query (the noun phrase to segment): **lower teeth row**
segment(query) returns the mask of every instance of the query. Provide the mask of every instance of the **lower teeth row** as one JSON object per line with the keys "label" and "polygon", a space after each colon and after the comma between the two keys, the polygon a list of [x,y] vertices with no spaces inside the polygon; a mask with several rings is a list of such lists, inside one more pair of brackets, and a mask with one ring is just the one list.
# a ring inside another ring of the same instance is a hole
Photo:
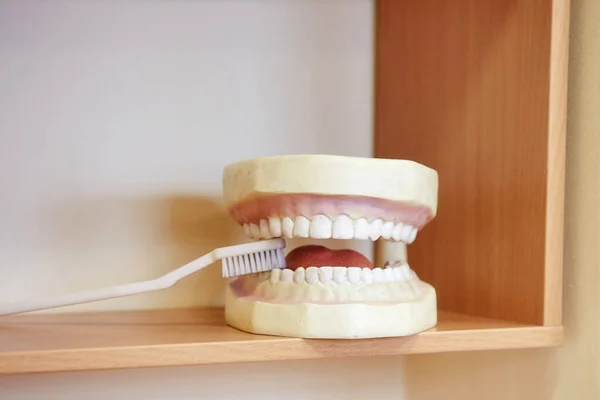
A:
{"label": "lower teeth row", "polygon": [[348,267],[332,267],[328,266],[320,267],[310,267],[306,268],[300,267],[295,270],[287,269],[275,269],[271,271],[258,273],[258,279],[262,281],[270,280],[271,283],[284,282],[293,282],[298,284],[305,283],[311,285],[319,283],[353,284],[409,281],[417,278],[416,274],[410,268],[406,263],[402,265],[395,267],[368,269],[370,268]]}
{"label": "lower teeth row", "polygon": [[272,217],[260,220],[259,224],[244,224],[245,233],[249,236],[256,239],[268,239],[278,237],[294,238],[337,239],[369,239],[373,240],[384,239],[411,243],[415,240],[418,230],[411,225],[378,219],[368,222],[364,217],[354,220],[345,215],[340,215],[332,219],[323,215],[317,215],[309,219],[303,216],[278,218]]}

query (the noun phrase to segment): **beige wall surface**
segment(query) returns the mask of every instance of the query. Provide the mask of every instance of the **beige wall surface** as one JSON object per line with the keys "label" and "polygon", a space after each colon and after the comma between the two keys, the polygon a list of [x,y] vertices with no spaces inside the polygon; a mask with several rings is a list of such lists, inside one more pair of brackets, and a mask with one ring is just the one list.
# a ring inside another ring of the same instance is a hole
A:
{"label": "beige wall surface", "polygon": [[[150,278],[184,263],[214,246],[231,243],[242,236],[219,205],[221,170],[225,164],[245,157],[296,152],[371,155],[372,4],[370,0],[141,2],[137,1],[46,2],[0,1],[0,268],[0,302]],[[598,311],[600,216],[600,1],[573,0],[568,125],[564,320],[566,327],[566,344],[563,348],[319,361],[302,361],[0,377],[0,399],[276,399],[473,399],[584,400],[600,398],[598,355],[600,320]],[[166,292],[88,305],[86,309],[145,308],[221,303],[219,268],[213,268]]]}

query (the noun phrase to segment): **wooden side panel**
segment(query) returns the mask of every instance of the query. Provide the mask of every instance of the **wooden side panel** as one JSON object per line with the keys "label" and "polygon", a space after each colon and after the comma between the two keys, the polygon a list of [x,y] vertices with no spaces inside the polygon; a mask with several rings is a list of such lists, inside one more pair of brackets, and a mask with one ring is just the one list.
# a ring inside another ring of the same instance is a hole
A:
{"label": "wooden side panel", "polygon": [[546,286],[555,285],[561,265],[555,262],[553,271],[546,271],[547,207],[552,14],[554,5],[548,0],[471,0],[441,1],[379,0],[376,5],[375,157],[408,158],[435,168],[440,174],[439,208],[437,218],[419,234],[415,243],[408,248],[408,261],[421,277],[437,287],[440,309],[543,325],[545,317]]}

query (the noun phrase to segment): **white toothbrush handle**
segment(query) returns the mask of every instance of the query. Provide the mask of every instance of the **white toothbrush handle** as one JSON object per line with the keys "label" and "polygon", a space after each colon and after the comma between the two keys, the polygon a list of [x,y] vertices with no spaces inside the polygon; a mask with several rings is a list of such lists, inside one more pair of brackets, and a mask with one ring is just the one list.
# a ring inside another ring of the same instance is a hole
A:
{"label": "white toothbrush handle", "polygon": [[139,294],[167,288],[172,286],[181,279],[211,264],[217,260],[213,251],[157,279],[116,286],[79,293],[64,296],[54,299],[27,301],[4,305],[0,305],[0,315],[6,315],[53,308],[121,297]]}

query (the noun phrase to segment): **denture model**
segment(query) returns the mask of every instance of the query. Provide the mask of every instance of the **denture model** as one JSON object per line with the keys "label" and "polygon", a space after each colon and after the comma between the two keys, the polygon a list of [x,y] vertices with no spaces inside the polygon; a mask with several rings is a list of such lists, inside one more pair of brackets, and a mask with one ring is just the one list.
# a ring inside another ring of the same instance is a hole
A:
{"label": "denture model", "polygon": [[231,278],[226,288],[225,315],[227,324],[240,330],[257,334],[293,337],[341,339],[388,337],[411,335],[434,327],[437,322],[436,292],[432,286],[422,281],[404,260],[386,260],[383,265],[373,265],[368,258],[353,250],[332,250],[318,243],[319,239],[378,240],[412,243],[420,229],[433,219],[437,211],[438,176],[436,171],[413,161],[324,155],[287,155],[261,158],[243,161],[226,166],[223,173],[223,193],[230,214],[252,239],[287,238],[313,238],[316,243],[298,247],[286,253],[285,268]]}

